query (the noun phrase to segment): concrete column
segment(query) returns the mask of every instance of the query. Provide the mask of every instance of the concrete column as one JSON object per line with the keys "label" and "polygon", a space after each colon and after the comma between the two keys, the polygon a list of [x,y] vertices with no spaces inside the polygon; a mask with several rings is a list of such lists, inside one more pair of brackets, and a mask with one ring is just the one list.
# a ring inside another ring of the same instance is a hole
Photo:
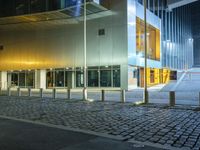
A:
{"label": "concrete column", "polygon": [[35,88],[41,88],[46,89],[46,70],[36,70],[35,73]]}
{"label": "concrete column", "polygon": [[8,86],[7,82],[8,84],[7,77],[7,72],[3,71],[1,72],[0,73],[0,86],[2,90],[6,90]]}

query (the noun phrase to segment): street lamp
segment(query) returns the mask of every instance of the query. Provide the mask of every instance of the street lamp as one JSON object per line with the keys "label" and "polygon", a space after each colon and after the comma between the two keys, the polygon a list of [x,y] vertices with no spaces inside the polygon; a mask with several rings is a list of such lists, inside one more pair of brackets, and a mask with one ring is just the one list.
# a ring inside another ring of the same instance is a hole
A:
{"label": "street lamp", "polygon": [[146,8],[147,8],[146,5],[146,0],[143,0],[144,8],[144,29],[145,27],[144,32],[144,44],[145,50],[144,48],[145,53],[144,62],[144,100],[143,100],[146,105],[149,101],[148,98],[147,83],[147,27]]}
{"label": "street lamp", "polygon": [[86,34],[86,30],[87,32],[86,26],[87,28],[86,19],[87,19],[86,16],[87,15],[86,12],[86,0],[84,0],[84,83],[83,96],[83,100],[87,100],[87,61],[86,63],[87,59],[87,55],[86,57],[87,50],[86,52],[87,48],[87,40],[86,37],[87,39]]}

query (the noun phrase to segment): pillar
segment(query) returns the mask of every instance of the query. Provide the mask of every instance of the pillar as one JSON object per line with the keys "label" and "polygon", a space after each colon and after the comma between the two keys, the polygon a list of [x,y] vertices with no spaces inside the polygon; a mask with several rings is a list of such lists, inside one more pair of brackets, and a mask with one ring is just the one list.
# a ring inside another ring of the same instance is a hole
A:
{"label": "pillar", "polygon": [[0,71],[0,86],[2,89],[3,90],[7,89],[8,85],[7,82],[8,84],[7,77],[7,72],[6,71],[2,71],[1,73]]}
{"label": "pillar", "polygon": [[39,88],[46,89],[46,70],[36,70],[35,73],[35,88]]}

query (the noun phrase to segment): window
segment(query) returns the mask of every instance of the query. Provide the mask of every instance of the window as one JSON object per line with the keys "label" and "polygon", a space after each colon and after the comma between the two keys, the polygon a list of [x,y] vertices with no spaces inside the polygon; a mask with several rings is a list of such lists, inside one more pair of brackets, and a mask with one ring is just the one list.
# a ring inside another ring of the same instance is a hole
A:
{"label": "window", "polygon": [[18,73],[11,73],[11,86],[18,86]]}
{"label": "window", "polygon": [[84,87],[84,75],[83,70],[77,69],[76,72],[76,87]]}
{"label": "window", "polygon": [[99,74],[98,70],[88,70],[88,87],[98,87],[99,85],[98,80],[99,82]]}
{"label": "window", "polygon": [[29,1],[27,0],[17,0],[15,6],[16,4],[15,10],[16,8],[16,15],[21,15],[29,13]]}
{"label": "window", "polygon": [[48,10],[56,10],[61,8],[61,0],[48,0]]}
{"label": "window", "polygon": [[58,87],[64,87],[64,70],[56,70],[55,73],[55,86]]}
{"label": "window", "polygon": [[34,87],[34,72],[27,72],[26,75],[26,86],[29,87]]}
{"label": "window", "polygon": [[54,86],[53,81],[53,71],[49,71],[49,73],[48,71],[46,76],[47,84],[47,88],[50,88]]}
{"label": "window", "polygon": [[114,69],[113,72],[113,87],[120,87],[120,70],[118,69]]}
{"label": "window", "polygon": [[21,87],[25,87],[25,72],[20,72],[19,75],[19,86]]}
{"label": "window", "polygon": [[103,87],[111,87],[111,68],[107,66],[103,67],[101,67],[100,74],[100,86]]}
{"label": "window", "polygon": [[[149,24],[147,24],[147,57],[150,59],[156,60],[160,60],[160,31]],[[137,17],[136,23],[137,21],[136,28],[136,52],[139,57],[144,57],[145,42],[144,40],[145,36],[144,31],[144,21],[140,19]]]}
{"label": "window", "polygon": [[26,87],[34,87],[34,83],[35,79],[34,72],[32,71],[21,71],[19,72],[14,72],[8,73],[8,85],[11,86],[17,86],[25,88]]}
{"label": "window", "polygon": [[44,0],[31,0],[31,13],[42,12],[46,10],[46,1]]}
{"label": "window", "polygon": [[68,75],[69,71],[65,71],[65,87],[68,87]]}

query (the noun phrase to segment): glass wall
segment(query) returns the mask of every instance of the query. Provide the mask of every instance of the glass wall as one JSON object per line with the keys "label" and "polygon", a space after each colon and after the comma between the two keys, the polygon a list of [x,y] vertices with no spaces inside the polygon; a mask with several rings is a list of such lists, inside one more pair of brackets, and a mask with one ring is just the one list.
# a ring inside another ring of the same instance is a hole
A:
{"label": "glass wall", "polygon": [[76,68],[76,80],[75,78],[76,82],[76,87],[83,87],[84,85],[84,73],[82,68]]}
{"label": "glass wall", "polygon": [[100,70],[100,86],[103,87],[111,87],[112,83],[111,82],[111,67],[105,66],[106,67],[101,67]]}
{"label": "glass wall", "polygon": [[64,74],[65,74],[64,70],[55,70],[55,86],[58,87],[64,87],[65,82],[64,81]]}
{"label": "glass wall", "polygon": [[25,75],[26,77],[25,72],[20,72],[19,75],[19,87],[25,87],[25,83],[26,81],[25,77]]}
{"label": "glass wall", "polygon": [[113,75],[113,87],[120,87],[121,84],[120,83],[121,79],[120,81],[120,67],[118,66],[114,66],[112,71]]}
{"label": "glass wall", "polygon": [[[147,58],[154,60],[160,60],[160,31],[149,24],[147,24]],[[137,17],[136,22],[136,52],[138,56],[143,57],[144,57],[144,50],[145,46],[144,37],[144,21]]]}
{"label": "glass wall", "polygon": [[47,70],[46,79],[47,86],[45,87],[49,88],[54,87],[54,72],[51,70]]}
{"label": "glass wall", "polygon": [[8,72],[8,86],[11,87],[20,87],[25,88],[30,87],[34,88],[35,76],[35,75],[34,71],[15,71],[13,72]]}
{"label": "glass wall", "polygon": [[88,87],[120,87],[121,83],[120,85],[121,78],[120,80],[120,66],[103,66],[99,67],[89,67],[88,70]]}
{"label": "glass wall", "polygon": [[[88,67],[87,72],[87,86],[90,87],[120,87],[120,66],[103,66],[101,67]],[[73,70],[71,69],[55,69],[47,70],[46,74],[46,78],[47,88],[60,87],[67,87],[71,85],[72,84],[73,76],[74,76],[75,85],[74,86],[78,88],[79,87],[84,87],[84,76],[83,69],[82,67],[78,67]]]}
{"label": "glass wall", "polygon": [[98,67],[89,67],[88,70],[88,87],[99,87],[99,71]]}
{"label": "glass wall", "polygon": [[47,83],[46,81],[47,85],[47,88],[58,87],[67,87],[67,78],[65,81],[65,77],[67,77],[67,71],[64,70],[66,69],[50,69],[52,70],[47,70],[46,77]]}

